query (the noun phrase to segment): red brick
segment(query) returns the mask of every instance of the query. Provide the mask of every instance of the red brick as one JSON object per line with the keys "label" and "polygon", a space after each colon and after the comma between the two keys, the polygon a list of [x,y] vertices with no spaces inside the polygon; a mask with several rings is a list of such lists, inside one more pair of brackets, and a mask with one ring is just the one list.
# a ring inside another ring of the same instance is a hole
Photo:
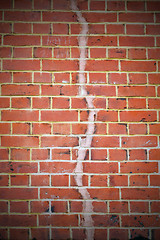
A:
{"label": "red brick", "polygon": [[[0,57],[3,58],[7,57],[11,57],[11,47],[0,47]],[[1,73],[1,76],[3,74],[5,76],[6,73],[5,73]],[[7,73],[7,74],[11,75],[10,74],[10,73]]]}
{"label": "red brick", "polygon": [[46,24],[36,23],[37,24],[33,24],[33,33],[40,34],[51,34],[51,25],[50,24]]}
{"label": "red brick", "polygon": [[92,211],[96,212],[100,212],[104,213],[105,211],[105,213],[109,211],[107,209],[107,205],[108,205],[106,201],[102,202],[97,202],[95,201],[91,204],[93,204],[93,208],[94,210]]}
{"label": "red brick", "polygon": [[156,98],[155,99],[151,98],[153,99],[148,99],[148,108],[151,109],[160,109],[160,99]]}
{"label": "red brick", "polygon": [[107,33],[110,34],[124,34],[124,24],[107,24],[106,28],[107,26]]}
{"label": "red brick", "polygon": [[[0,205],[0,213],[3,213],[3,212],[8,212],[8,202],[7,201],[1,201],[1,205]],[[3,234],[2,234],[2,231],[0,231],[0,236],[3,238]],[[5,230],[3,229],[3,230]],[[2,229],[1,229],[2,230]],[[7,237],[6,237],[7,238]]]}
{"label": "red brick", "polygon": [[14,23],[14,33],[19,33],[26,34],[24,33],[28,34],[31,34],[31,23]]}
{"label": "red brick", "polygon": [[107,46],[105,45],[110,46],[117,46],[117,38],[114,36],[97,36],[99,37],[95,36],[90,36],[88,39],[88,46]]}
{"label": "red brick", "polygon": [[52,81],[52,77],[51,73],[34,73],[34,82],[38,83],[36,82],[45,83],[51,83]]}
{"label": "red brick", "polygon": [[144,12],[138,13],[126,12],[128,13],[120,13],[119,16],[119,21],[122,22],[136,22],[141,23],[139,22],[145,23],[149,23],[154,22],[154,17],[153,13],[148,13]]}
{"label": "red brick", "polygon": [[128,238],[128,229],[110,229],[109,234],[110,232],[110,240],[118,238],[117,237],[117,235],[119,240],[123,240]]}
{"label": "red brick", "polygon": [[[56,109],[60,109],[58,108],[62,109],[65,108],[63,109],[68,109],[69,108],[69,104],[70,102],[69,98],[64,98],[54,97],[52,100],[52,108]],[[72,113],[74,113],[73,111]],[[62,113],[63,115],[63,112]],[[64,115],[63,116],[64,118]]]}
{"label": "red brick", "polygon": [[144,35],[144,25],[142,24],[133,24],[135,25],[131,24],[126,24],[126,30],[127,34],[131,35],[135,34],[133,35]]}
{"label": "red brick", "polygon": [[97,117],[97,121],[107,122],[110,121],[108,122],[112,121],[110,122],[118,121],[118,112],[114,111],[110,111],[106,110],[108,111],[100,110],[98,113]]}
{"label": "red brick", "polygon": [[133,213],[148,213],[149,211],[149,206],[148,202],[132,202],[131,200],[130,205],[130,211]]}
{"label": "red brick", "polygon": [[100,137],[96,136],[98,137],[93,137],[92,146],[92,147],[96,147],[94,148],[99,147],[119,147],[119,137],[113,136],[115,137],[107,136],[101,136],[103,137],[99,136]]}
{"label": "red brick", "polygon": [[0,149],[0,160],[9,160],[9,150],[7,149]]}
{"label": "red brick", "polygon": [[[37,199],[38,197],[38,189],[34,188],[2,188],[4,189],[0,189],[1,197],[1,199],[5,199],[7,200],[9,199],[14,200],[18,199],[17,200],[21,199],[22,200],[33,199]],[[19,225],[20,227],[19,223],[17,226]],[[24,226],[26,226],[25,223]]]}
{"label": "red brick", "polygon": [[160,175],[150,175],[150,185],[153,186],[160,186]]}
{"label": "red brick", "polygon": [[2,121],[38,121],[39,117],[39,115],[38,111],[20,110],[22,111],[16,110],[3,110],[2,113]]}
{"label": "red brick", "polygon": [[52,159],[55,160],[70,160],[70,155],[71,153],[69,149],[52,149]]}
{"label": "red brick", "polygon": [[88,189],[89,195],[90,193],[91,198],[97,198],[99,200],[118,200],[119,198],[119,189],[117,188],[90,188],[92,189]]}
{"label": "red brick", "polygon": [[32,81],[32,76],[30,72],[14,72],[13,75],[13,82],[16,83],[26,83],[24,82],[31,83]]}
{"label": "red brick", "polygon": [[107,151],[104,149],[92,149],[91,152],[91,159],[94,160],[106,160],[107,158]]}
{"label": "red brick", "polygon": [[110,175],[109,180],[109,184],[111,187],[118,186],[128,186],[128,176],[124,175]]}
{"label": "red brick", "polygon": [[57,198],[62,199],[77,199],[81,198],[81,196],[77,190],[75,189],[67,188],[69,189],[63,188],[41,188],[40,191],[40,197],[46,199],[46,198],[59,199]]}
{"label": "red brick", "polygon": [[[148,59],[159,59],[158,56],[160,53],[160,49],[156,48],[157,49],[148,49]],[[153,75],[154,74],[149,74],[149,81],[151,77],[154,76],[155,77],[159,75],[156,73]]]}
{"label": "red brick", "polygon": [[32,160],[48,160],[50,155],[49,149],[32,149]]}
{"label": "red brick", "polygon": [[108,12],[104,13],[98,12],[100,13],[96,12],[98,13],[92,12],[87,12],[83,14],[83,16],[86,20],[86,21],[90,23],[94,23],[98,22],[96,23],[112,22],[116,22],[117,20],[117,14],[115,13],[110,13]]}
{"label": "red brick", "polygon": [[131,175],[130,178],[130,186],[148,186],[148,176],[146,175]]}
{"label": "red brick", "polygon": [[146,49],[135,49],[131,48],[133,49],[129,49],[128,54],[129,59],[138,59],[136,60],[141,59],[146,59]]}
{"label": "red brick", "polygon": [[3,83],[10,83],[11,81],[11,73],[7,72],[1,72],[0,75],[0,82]]}
{"label": "red brick", "polygon": [[12,148],[11,151],[11,159],[14,160],[24,160],[22,161],[26,160],[30,160],[30,150],[28,149],[16,149]]}
{"label": "red brick", "polygon": [[153,124],[153,123],[149,125],[149,130],[150,134],[160,134],[160,124]]}
{"label": "red brick", "polygon": [[107,176],[101,175],[103,176],[91,175],[91,186],[94,187],[92,186],[106,187],[108,186],[107,180]]}
{"label": "red brick", "polygon": [[10,134],[11,131],[11,127],[9,123],[0,123],[0,134]]}
{"label": "red brick", "polygon": [[[50,48],[44,47],[46,48],[42,47],[35,47],[34,50],[34,57],[37,58],[51,58],[52,56],[52,49]],[[40,73],[40,75],[40,76],[45,74],[46,76],[46,73]],[[39,74],[39,73],[35,73],[35,74]],[[49,75],[48,73],[47,75]]]}
{"label": "red brick", "polygon": [[118,161],[116,160],[120,161],[127,160],[127,154],[126,150],[120,149],[109,149],[109,160],[112,161],[116,161],[114,160]]}
{"label": "red brick", "polygon": [[127,134],[127,125],[122,123],[109,123],[108,127],[109,125],[109,134],[113,135],[117,134],[115,135],[123,134]]}
{"label": "red brick", "polygon": [[35,134],[51,134],[51,124],[45,123],[33,123],[32,126],[32,133]]}
{"label": "red brick", "polygon": [[30,134],[30,123],[12,123],[12,130],[13,134]]}
{"label": "red brick", "polygon": [[2,0],[1,2],[0,9],[8,9],[12,8],[13,4],[12,6],[12,0],[7,0],[9,1]]}
{"label": "red brick", "polygon": [[31,0],[27,1],[29,0],[15,0],[14,7],[16,9],[32,9],[32,1]]}
{"label": "red brick", "polygon": [[94,222],[94,226],[98,227],[97,226],[107,227],[107,226],[111,227],[115,226],[118,227],[119,225],[119,216],[113,215],[93,215],[92,217]]}
{"label": "red brick", "polygon": [[147,78],[146,74],[138,73],[129,73],[129,84],[146,84],[147,82]]}
{"label": "red brick", "polygon": [[90,51],[90,57],[93,58],[106,58],[106,49],[104,48],[91,48]]}
{"label": "red brick", "polygon": [[157,121],[157,119],[156,112],[154,111],[126,111],[124,112],[120,112],[120,121],[133,122],[144,122]]}
{"label": "red brick", "polygon": [[160,35],[160,31],[159,28],[160,30],[160,25],[147,25],[146,28],[146,34],[151,35]]}
{"label": "red brick", "polygon": [[40,172],[43,173],[64,173],[62,172],[68,173],[72,173],[74,169],[75,165],[75,163],[69,162],[63,162],[63,165],[61,162],[57,162],[53,161],[55,162],[41,162],[40,165]]}
{"label": "red brick", "polygon": [[78,62],[74,60],[42,60],[42,69],[45,71],[74,71],[78,70]]}
{"label": "red brick", "polygon": [[14,186],[28,186],[29,184],[29,176],[25,175],[12,175],[11,178],[11,185]]}
{"label": "red brick", "polygon": [[159,193],[158,192],[158,188],[123,188],[122,190],[121,188],[122,194],[122,199],[135,200],[133,199],[138,200],[154,200],[152,199],[158,200],[159,196],[158,198]]}
{"label": "red brick", "polygon": [[125,215],[127,216],[122,216],[122,226],[125,227],[141,227],[142,225],[146,227],[158,227],[160,223],[159,216],[153,215],[127,215],[129,216]]}
{"label": "red brick", "polygon": [[63,121],[63,122],[68,121],[66,122],[74,121],[78,121],[78,113],[77,111],[73,111],[72,109],[72,111],[68,110],[67,112],[67,110],[61,111],[51,110],[53,111],[41,111],[41,120],[44,121],[52,121],[56,122]]}
{"label": "red brick", "polygon": [[90,9],[93,10],[98,10],[96,11],[101,10],[105,10],[105,1],[94,1],[93,3],[93,0],[90,4]]}
{"label": "red brick", "polygon": [[91,95],[104,96],[115,96],[116,94],[116,90],[115,86],[107,86],[95,85],[89,86],[91,85],[87,85],[86,88],[87,92]]}
{"label": "red brick", "polygon": [[149,236],[149,230],[147,229],[141,229],[143,228],[139,229],[136,229],[138,228],[130,230],[131,238],[135,239],[133,238],[137,237],[141,237],[140,236],[144,238],[148,238]]}
{"label": "red brick", "polygon": [[40,37],[38,36],[22,35],[13,35],[8,36],[4,36],[4,45],[18,46],[22,46],[31,45],[29,46],[36,45],[40,45]]}
{"label": "red brick", "polygon": [[0,108],[8,108],[10,105],[10,98],[4,97],[6,98],[0,97]]}
{"label": "red brick", "polygon": [[138,72],[152,72],[156,71],[156,62],[154,61],[121,61],[121,67],[122,71],[127,71],[131,72],[129,71]]}
{"label": "red brick", "polygon": [[120,36],[119,41],[119,45],[121,46],[142,47],[153,47],[154,45],[154,38],[152,37],[137,37],[133,36],[135,37],[129,36]]}
{"label": "red brick", "polygon": [[126,107],[126,99],[124,98],[109,98],[108,101],[108,105],[109,109],[125,109]]}
{"label": "red brick", "polygon": [[40,70],[40,61],[38,60],[4,60],[3,63],[3,70],[13,70],[18,71],[23,70],[21,71],[25,70],[23,71],[31,70],[36,71]]}
{"label": "red brick", "polygon": [[31,106],[31,99],[26,97],[23,98],[23,97],[19,98],[12,98],[11,103],[12,108],[30,108]]}
{"label": "red brick", "polygon": [[109,205],[109,209],[110,213],[128,213],[128,202],[126,201],[119,201],[121,202],[117,201],[112,201],[114,202],[110,202]]}
{"label": "red brick", "polygon": [[63,135],[70,134],[70,124],[65,124],[67,123],[63,124],[60,124],[57,123],[53,124],[53,132],[54,134],[58,134]]}
{"label": "red brick", "polygon": [[39,138],[34,136],[27,136],[29,137],[25,136],[4,136],[1,138],[2,142],[2,146],[5,147],[38,147],[39,143]]}
{"label": "red brick", "polygon": [[49,234],[49,229],[47,228],[43,228],[37,227],[39,228],[33,228],[31,229],[31,233],[33,240],[35,238],[36,239],[43,240],[48,238]]}
{"label": "red brick", "polygon": [[[61,46],[78,46],[77,38],[74,36],[42,36],[42,42],[43,46],[53,46],[51,47],[56,46],[54,47]],[[68,61],[69,63],[69,60]]]}
{"label": "red brick", "polygon": [[54,23],[53,26],[53,33],[56,34],[68,34],[69,30],[69,25],[65,23],[61,24],[63,23]]}
{"label": "red brick", "polygon": [[52,186],[69,186],[69,176],[67,175],[52,175],[51,178],[51,182]]}
{"label": "red brick", "polygon": [[8,186],[9,184],[9,176],[5,175],[0,175],[0,186]]}
{"label": "red brick", "polygon": [[34,0],[34,9],[51,9],[51,1],[49,0]]}
{"label": "red brick", "polygon": [[33,108],[41,109],[45,108],[46,109],[50,108],[50,98],[48,97],[34,97],[33,100]]}
{"label": "red brick", "polygon": [[118,96],[123,97],[140,97],[138,96],[143,97],[154,97],[155,95],[155,87],[153,86],[119,86],[118,89]]}
{"label": "red brick", "polygon": [[32,175],[31,178],[31,186],[49,186],[49,176],[47,175]]}
{"label": "red brick", "polygon": [[157,145],[157,137],[153,136],[131,136],[129,137],[122,137],[122,147],[156,147]]}
{"label": "red brick", "polygon": [[151,212],[154,213],[158,213],[160,210],[160,206],[159,201],[155,202],[157,201],[151,201]]}
{"label": "red brick", "polygon": [[145,2],[140,2],[132,1],[128,1],[127,4],[127,10],[132,11],[144,11],[145,9]]}
{"label": "red brick", "polygon": [[10,239],[12,240],[16,239],[17,240],[25,239],[29,238],[29,230],[27,229],[10,229]]}
{"label": "red brick", "polygon": [[2,171],[9,173],[26,173],[37,172],[38,170],[37,163],[29,162],[12,162],[6,163],[8,162],[1,163],[0,161],[1,169],[0,167],[0,172],[4,172]]}
{"label": "red brick", "polygon": [[155,237],[153,238],[158,239],[160,234],[160,229],[152,229],[152,237]]}
{"label": "red brick", "polygon": [[149,159],[152,160],[159,160],[160,158],[160,149],[151,149],[149,152]]}
{"label": "red brick", "polygon": [[2,88],[2,95],[5,96],[3,95],[12,96],[19,96],[23,95],[21,96],[28,95],[39,95],[39,86],[35,85],[19,85],[9,84],[7,85],[3,85]]}
{"label": "red brick", "polygon": [[[103,24],[89,24],[89,34],[105,34],[105,25]],[[80,32],[79,30],[78,34]]]}
{"label": "red brick", "polygon": [[152,2],[148,1],[147,2],[147,10],[150,11],[159,11],[160,9],[160,3],[157,1],[150,1]]}
{"label": "red brick", "polygon": [[[126,50],[125,49],[121,49],[115,48],[117,49],[108,49],[108,57],[111,58],[126,58]],[[120,74],[116,73],[109,73],[109,75],[112,74],[116,75],[116,74],[120,76],[121,72]]]}
{"label": "red brick", "polygon": [[54,48],[54,58],[69,58],[70,54],[70,49],[68,48]]}
{"label": "red brick", "polygon": [[0,222],[1,226],[6,226],[6,225],[11,227],[15,226],[15,227],[19,226],[19,227],[36,226],[36,219],[37,219],[36,215],[4,215],[2,216],[1,214],[0,218]]}
{"label": "red brick", "polygon": [[129,98],[128,101],[128,108],[131,109],[145,109],[146,107],[146,99],[144,98],[145,99],[139,98]]}
{"label": "red brick", "polygon": [[57,83],[69,83],[70,81],[70,74],[68,73],[54,73],[54,82]]}
{"label": "red brick", "polygon": [[140,134],[147,134],[147,125],[145,124],[129,124],[129,132],[132,136],[133,133],[133,135]]}
{"label": "red brick", "polygon": [[15,21],[32,22],[41,21],[41,13],[36,11],[37,12],[31,11],[5,11],[4,16],[4,20],[7,21]]}
{"label": "red brick", "polygon": [[76,215],[62,215],[64,214],[58,215],[58,214],[56,215],[51,215],[49,216],[41,215],[39,219],[40,223],[40,226],[45,226],[52,225],[54,222],[54,226],[60,227],[61,225],[62,227],[77,226],[78,224],[78,216]]}
{"label": "red brick", "polygon": [[101,174],[106,173],[114,173],[118,172],[118,166],[116,162],[113,163],[103,162],[100,163],[94,162],[94,165],[93,163],[85,162],[83,168],[84,166],[84,172],[87,173],[97,173]]}
{"label": "red brick", "polygon": [[107,2],[107,10],[110,11],[121,11],[125,10],[125,3],[122,1],[111,1]]}
{"label": "red brick", "polygon": [[13,57],[16,58],[31,58],[32,56],[32,49],[30,48],[14,48],[13,51]]}
{"label": "red brick", "polygon": [[11,26],[12,28],[12,24],[3,22],[1,22],[0,25],[0,32],[3,33],[10,33],[12,32],[11,28],[12,30]]}
{"label": "red brick", "polygon": [[147,160],[147,151],[143,149],[133,149],[129,151],[129,160]]}

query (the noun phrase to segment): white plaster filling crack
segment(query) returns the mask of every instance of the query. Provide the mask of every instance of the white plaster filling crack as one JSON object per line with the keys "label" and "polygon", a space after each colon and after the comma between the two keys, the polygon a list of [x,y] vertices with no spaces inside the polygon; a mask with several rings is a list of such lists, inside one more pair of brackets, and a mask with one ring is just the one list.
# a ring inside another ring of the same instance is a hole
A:
{"label": "white plaster filling crack", "polygon": [[86,227],[86,240],[93,240],[94,238],[94,230],[93,226],[94,226],[92,217],[93,209],[92,200],[88,191],[83,185],[82,176],[83,178],[83,165],[82,161],[84,161],[86,156],[87,148],[91,147],[92,140],[95,128],[95,124],[94,123],[96,115],[96,111],[94,110],[93,97],[89,96],[87,96],[86,86],[85,85],[86,81],[85,77],[85,73],[84,73],[86,65],[86,47],[88,39],[87,37],[88,31],[88,24],[82,14],[79,10],[77,6],[76,0],[71,0],[71,9],[76,13],[78,21],[81,24],[82,28],[78,38],[79,50],[80,50],[79,67],[79,96],[81,97],[85,97],[89,111],[88,121],[87,128],[86,137],[80,141],[78,152],[77,162],[76,166],[74,170],[75,176],[74,176],[78,190],[82,197],[84,201],[83,202],[83,226]]}

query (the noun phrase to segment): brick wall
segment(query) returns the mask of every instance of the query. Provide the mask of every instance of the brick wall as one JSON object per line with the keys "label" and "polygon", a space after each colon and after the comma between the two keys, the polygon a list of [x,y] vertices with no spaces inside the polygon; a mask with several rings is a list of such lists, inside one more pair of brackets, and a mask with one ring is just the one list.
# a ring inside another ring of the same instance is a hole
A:
{"label": "brick wall", "polygon": [[109,0],[104,1],[68,0],[0,0],[0,45],[1,119],[0,128],[1,138],[0,157],[1,184],[0,193],[0,239],[25,240],[69,239],[80,240],[84,239],[91,240],[117,239],[121,240],[134,239],[138,238],[160,240],[159,197],[159,191],[158,187],[160,180],[158,161],[160,157],[159,139],[160,129],[159,119],[160,99],[160,1],[115,1]]}

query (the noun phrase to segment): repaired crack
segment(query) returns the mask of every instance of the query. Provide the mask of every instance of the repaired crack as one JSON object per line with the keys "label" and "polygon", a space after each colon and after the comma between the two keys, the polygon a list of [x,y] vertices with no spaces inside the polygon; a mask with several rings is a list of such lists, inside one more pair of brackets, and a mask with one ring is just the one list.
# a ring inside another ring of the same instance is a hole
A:
{"label": "repaired crack", "polygon": [[92,200],[88,191],[83,185],[82,179],[83,173],[83,163],[82,163],[85,159],[87,148],[91,147],[92,140],[95,129],[95,125],[94,123],[96,115],[96,111],[94,110],[94,106],[93,101],[94,97],[92,96],[88,96],[88,94],[86,88],[85,70],[86,64],[86,47],[88,39],[87,37],[88,31],[88,24],[84,17],[82,15],[77,6],[76,0],[71,0],[71,9],[76,13],[78,21],[81,24],[82,28],[78,38],[78,43],[80,52],[79,65],[79,96],[81,97],[85,97],[88,109],[89,109],[88,122],[86,134],[86,137],[80,141],[78,152],[77,162],[76,166],[74,170],[75,176],[74,176],[78,190],[82,197],[84,201],[83,204],[83,217],[84,219],[82,224],[85,228],[86,230],[86,240],[93,240],[94,238],[94,230],[93,226],[94,226],[92,217],[93,209]]}

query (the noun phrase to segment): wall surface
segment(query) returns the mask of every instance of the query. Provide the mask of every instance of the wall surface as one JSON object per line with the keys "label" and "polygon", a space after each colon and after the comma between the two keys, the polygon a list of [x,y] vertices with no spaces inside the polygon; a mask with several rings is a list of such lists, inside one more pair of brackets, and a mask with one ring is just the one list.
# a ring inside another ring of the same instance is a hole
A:
{"label": "wall surface", "polygon": [[50,239],[97,240],[160,239],[159,196],[159,187],[160,178],[158,164],[160,157],[159,139],[160,131],[160,86],[160,1],[123,1],[61,0],[0,0],[0,67],[1,97],[0,101],[1,113],[0,131],[1,135],[0,160],[0,200],[0,239],[23,240],[46,240]]}

